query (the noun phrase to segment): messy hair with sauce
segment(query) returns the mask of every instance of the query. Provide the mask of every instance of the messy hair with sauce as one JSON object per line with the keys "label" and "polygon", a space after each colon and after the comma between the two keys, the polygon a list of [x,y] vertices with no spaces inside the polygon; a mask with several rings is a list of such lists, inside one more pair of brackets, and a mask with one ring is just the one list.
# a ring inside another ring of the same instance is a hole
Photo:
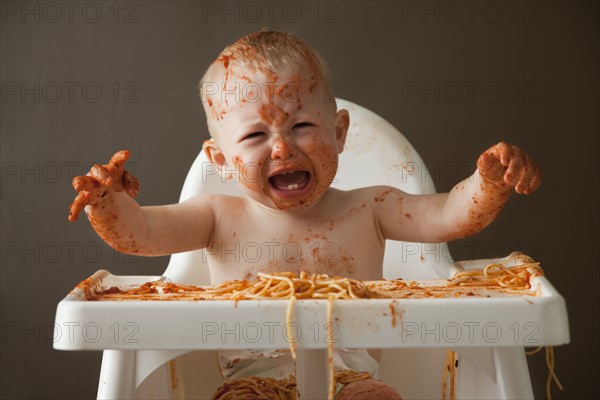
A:
{"label": "messy hair with sauce", "polygon": [[311,77],[314,81],[313,85],[319,85],[325,89],[327,95],[331,95],[330,72],[326,61],[319,53],[300,38],[290,33],[263,29],[263,30],[246,35],[224,49],[207,70],[199,83],[199,94],[202,99],[202,86],[207,80],[214,66],[221,64],[226,68],[225,79],[226,82],[232,66],[240,66],[255,72],[262,72],[267,76],[276,77],[275,73],[286,71],[310,71]]}

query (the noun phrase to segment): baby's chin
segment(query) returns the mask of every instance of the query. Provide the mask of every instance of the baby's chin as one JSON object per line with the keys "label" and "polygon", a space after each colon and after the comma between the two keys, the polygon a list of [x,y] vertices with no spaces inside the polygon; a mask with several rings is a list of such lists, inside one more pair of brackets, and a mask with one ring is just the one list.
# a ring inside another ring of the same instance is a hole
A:
{"label": "baby's chin", "polygon": [[275,208],[281,211],[297,211],[311,208],[318,203],[318,199],[317,201],[311,199],[307,200],[300,200],[295,202],[287,200],[283,201],[277,200],[272,202]]}
{"label": "baby's chin", "polygon": [[254,199],[254,200],[271,209],[279,211],[298,211],[312,208],[314,206],[320,201],[320,197],[315,199],[315,196],[311,196],[304,199],[293,200],[287,199],[283,199],[273,196],[269,196],[265,195],[265,197],[261,199]]}
{"label": "baby's chin", "polygon": [[324,195],[325,191],[318,191],[313,188],[312,192],[306,196],[296,199],[285,199],[277,196],[271,193],[270,194],[267,188],[261,195],[251,191],[248,193],[247,189],[243,189],[249,198],[263,206],[274,211],[282,212],[289,212],[307,210],[317,205]]}

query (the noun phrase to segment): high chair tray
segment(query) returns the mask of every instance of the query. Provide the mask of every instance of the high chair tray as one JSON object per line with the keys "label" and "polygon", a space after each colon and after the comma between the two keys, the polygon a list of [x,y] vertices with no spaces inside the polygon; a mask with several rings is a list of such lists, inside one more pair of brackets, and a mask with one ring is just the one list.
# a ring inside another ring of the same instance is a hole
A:
{"label": "high chair tray", "polygon": [[[293,308],[289,325],[286,316],[289,300],[253,300],[151,301],[143,300],[121,301],[88,301],[86,293],[79,285],[58,304],[54,332],[54,348],[62,350],[151,349],[177,350],[190,349],[247,349],[288,348],[291,340],[298,348],[327,348],[331,339],[336,347],[366,348],[505,346],[525,346],[529,347],[561,345],[570,342],[565,300],[544,276],[535,277],[537,296],[507,296],[444,298],[334,300],[333,305],[331,327],[328,331],[327,310],[328,300],[297,300]],[[104,289],[115,287],[126,288],[143,284],[161,278],[156,276],[117,276],[100,269],[86,282]],[[465,269],[483,268],[484,260],[458,264]]]}

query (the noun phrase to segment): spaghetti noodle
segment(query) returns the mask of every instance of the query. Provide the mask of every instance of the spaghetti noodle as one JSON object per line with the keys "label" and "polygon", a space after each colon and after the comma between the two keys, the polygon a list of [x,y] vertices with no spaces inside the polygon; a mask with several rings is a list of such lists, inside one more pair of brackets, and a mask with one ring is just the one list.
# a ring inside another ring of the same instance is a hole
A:
{"label": "spaghetti noodle", "polygon": [[[383,296],[368,288],[364,282],[344,277],[331,277],[325,274],[315,274],[309,275],[303,271],[297,276],[292,272],[283,272],[270,274],[258,273],[258,281],[227,281],[211,287],[187,286],[175,284],[158,280],[146,283],[140,286],[124,290],[114,287],[101,291],[86,290],[87,300],[231,300],[238,301],[242,300],[305,299],[327,299],[331,297],[335,299],[349,299],[382,298]],[[79,287],[89,282],[84,281]]]}
{"label": "spaghetti noodle", "polygon": [[274,400],[294,400],[297,398],[296,389],[296,383],[294,378],[277,380],[272,378],[252,377],[248,377],[231,380],[226,382],[217,389],[216,393],[212,396],[211,400],[253,400],[257,399]]}
{"label": "spaghetti noodle", "polygon": [[401,281],[403,280],[365,282],[368,288],[387,298],[440,298],[469,296],[488,297],[492,294],[496,295],[519,296],[535,296],[539,294],[533,288],[531,283],[533,278],[544,275],[540,265],[527,256],[519,253],[513,253],[515,261],[522,263],[512,267],[506,267],[502,264],[498,263],[489,264],[482,269],[477,269],[458,272],[450,279],[446,280],[418,281]]}
{"label": "spaghetti noodle", "polygon": [[130,300],[191,300],[285,300],[293,298],[297,300],[308,299],[354,299],[387,298],[391,299],[406,298],[439,298],[472,296],[487,297],[491,294],[500,295],[537,296],[537,291],[531,286],[531,279],[544,274],[538,264],[533,262],[507,268],[501,264],[489,264],[483,269],[457,272],[451,279],[426,281],[385,280],[373,281],[360,281],[343,277],[330,277],[325,274],[313,274],[309,277],[304,271],[298,276],[291,272],[267,274],[259,273],[257,281],[227,281],[215,286],[205,287],[179,285],[162,281],[148,282],[140,286],[123,290],[116,287],[98,291],[90,289],[85,280],[78,287],[84,288],[87,300],[117,301]]}
{"label": "spaghetti noodle", "polygon": [[285,299],[293,298],[298,299],[326,299],[330,298],[339,299],[351,299],[372,298],[379,297],[376,293],[367,288],[363,282],[345,277],[330,277],[325,274],[313,274],[309,276],[306,272],[302,271],[298,277],[292,272],[285,272],[269,274],[262,273],[258,273],[259,280],[253,285],[241,290],[232,292],[230,299],[235,300],[260,299],[272,299],[276,298]]}
{"label": "spaghetti noodle", "polygon": [[[546,381],[546,395],[548,400],[552,400],[551,387],[552,381],[554,381],[558,388],[562,391],[563,387],[555,373],[554,368],[554,351],[552,346],[545,346],[545,352],[546,363],[548,370],[548,375]],[[526,353],[527,356],[538,354],[544,347],[540,345],[540,347]]]}
{"label": "spaghetti noodle", "polygon": [[[280,400],[297,400],[296,381],[294,377],[276,380],[271,378],[253,377],[235,379],[225,382],[216,392],[210,400],[253,400],[257,399]],[[372,379],[371,373],[365,372],[358,372],[351,370],[343,370],[332,375],[335,388],[335,383],[346,385],[350,383],[365,379]]]}
{"label": "spaghetti noodle", "polygon": [[[458,361],[457,358],[457,354],[451,350],[447,350],[446,355],[446,361],[442,375],[442,399],[445,400],[447,399],[447,393],[450,400],[455,400],[456,369]],[[448,391],[447,383],[450,379],[450,386]]]}
{"label": "spaghetti noodle", "polygon": [[529,291],[531,288],[530,281],[532,277],[538,276],[542,276],[543,272],[539,264],[527,256],[523,255],[518,256],[523,263],[517,266],[508,268],[499,263],[495,263],[489,264],[482,269],[458,272],[453,277],[448,286],[470,286],[500,288],[505,288],[514,293],[519,293],[522,291]]}

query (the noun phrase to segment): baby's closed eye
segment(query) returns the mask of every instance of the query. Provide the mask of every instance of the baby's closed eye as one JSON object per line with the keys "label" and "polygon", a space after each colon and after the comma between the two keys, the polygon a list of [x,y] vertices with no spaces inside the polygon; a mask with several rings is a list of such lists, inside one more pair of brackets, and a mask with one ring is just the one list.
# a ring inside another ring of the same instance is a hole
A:
{"label": "baby's closed eye", "polygon": [[311,122],[298,122],[300,123],[296,123],[292,128],[292,132],[301,132],[306,131],[312,128],[316,128],[314,127],[318,126]]}
{"label": "baby's closed eye", "polygon": [[256,131],[243,136],[240,142],[243,141],[260,138],[260,137],[265,136],[266,136],[266,133],[261,131]]}
{"label": "baby's closed eye", "polygon": [[314,124],[310,122],[299,122],[301,123],[296,123],[293,128],[298,128],[314,126]]}

